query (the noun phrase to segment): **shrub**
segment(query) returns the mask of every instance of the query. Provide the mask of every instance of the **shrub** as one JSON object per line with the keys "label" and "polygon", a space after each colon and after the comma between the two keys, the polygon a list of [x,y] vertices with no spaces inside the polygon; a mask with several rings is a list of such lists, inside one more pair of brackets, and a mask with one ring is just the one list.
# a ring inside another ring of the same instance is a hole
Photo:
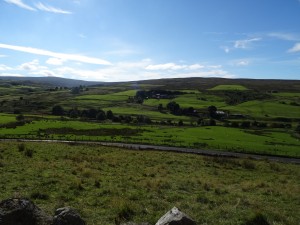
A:
{"label": "shrub", "polygon": [[196,199],[196,201],[203,204],[207,204],[210,203],[210,200],[205,196],[201,194],[199,194]]}
{"label": "shrub", "polygon": [[127,221],[131,220],[135,213],[131,206],[129,204],[125,203],[124,203],[120,205],[119,206],[116,218],[115,219],[115,224],[117,225],[121,224],[121,222],[126,221]]}
{"label": "shrub", "polygon": [[33,154],[33,150],[31,149],[26,149],[24,153],[25,156],[31,158],[32,158]]}
{"label": "shrub", "polygon": [[26,147],[24,143],[22,143],[18,145],[18,148],[19,152],[23,152],[24,151]]}
{"label": "shrub", "polygon": [[49,195],[44,193],[41,193],[40,191],[36,191],[34,192],[29,196],[33,199],[49,200],[47,199],[49,199]]}
{"label": "shrub", "polygon": [[265,217],[265,216],[260,213],[257,214],[252,218],[243,225],[270,225],[270,224]]}
{"label": "shrub", "polygon": [[25,118],[23,114],[20,114],[16,116],[16,120],[19,121],[23,121]]}
{"label": "shrub", "polygon": [[94,186],[97,188],[100,188],[101,186],[100,181],[99,180],[95,180]]}
{"label": "shrub", "polygon": [[256,168],[256,165],[253,161],[249,160],[244,160],[242,164],[242,166],[246,169],[251,169],[252,170]]}

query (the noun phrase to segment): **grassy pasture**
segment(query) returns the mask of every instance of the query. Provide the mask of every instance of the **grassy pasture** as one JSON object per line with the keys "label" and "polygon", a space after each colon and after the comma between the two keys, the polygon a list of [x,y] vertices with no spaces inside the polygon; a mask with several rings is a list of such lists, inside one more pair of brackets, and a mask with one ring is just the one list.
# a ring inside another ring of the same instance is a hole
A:
{"label": "grassy pasture", "polygon": [[156,107],[160,104],[163,104],[164,108],[169,102],[174,101],[180,105],[180,107],[184,108],[193,107],[196,109],[203,109],[208,107],[212,105],[214,105],[217,107],[222,107],[226,106],[226,104],[223,99],[217,96],[199,93],[194,93],[196,94],[188,94],[180,95],[177,97],[173,99],[148,99],[144,101],[143,105],[146,105]]}
{"label": "grassy pasture", "polygon": [[294,225],[300,221],[298,210],[300,191],[300,171],[298,165],[282,164],[273,162],[206,157],[184,154],[178,154],[162,152],[124,150],[119,148],[104,147],[92,145],[73,145],[53,143],[26,143],[22,146],[20,142],[0,142],[0,199],[16,196],[29,198],[51,215],[57,207],[67,206],[76,207],[88,224],[99,225],[112,225],[117,221],[129,220],[139,222],[148,221],[153,224],[169,209],[176,206],[188,214],[200,224],[233,225],[231,224],[243,225],[258,213],[263,214],[271,225]]}
{"label": "grassy pasture", "polygon": [[[110,141],[118,142],[139,143],[158,145],[177,146],[194,148],[223,150],[237,152],[244,152],[262,154],[279,155],[299,157],[300,144],[298,139],[292,136],[283,129],[271,130],[272,129],[258,130],[244,130],[236,128],[222,127],[199,127],[157,126],[114,124],[106,124],[78,121],[41,120],[13,128],[0,128],[0,133],[1,137],[33,138],[79,140]],[[133,132],[122,132],[122,129],[127,129]]]}
{"label": "grassy pasture", "polygon": [[276,100],[258,101],[254,100],[256,101],[250,101],[242,103],[238,105],[232,106],[228,106],[222,107],[222,109],[245,114],[260,118],[261,117],[282,117],[299,118],[300,114],[300,107],[298,106],[294,106],[280,103]]}
{"label": "grassy pasture", "polygon": [[300,98],[300,93],[298,92],[281,92],[277,93],[272,93],[272,95],[282,97],[295,97]]}
{"label": "grassy pasture", "polygon": [[8,114],[0,113],[0,125],[3,124],[9,123],[11,122],[15,122],[16,120],[16,115],[12,114]]}
{"label": "grassy pasture", "polygon": [[117,107],[111,107],[103,108],[105,111],[110,110],[117,114],[128,115],[144,115],[156,120],[168,120],[168,119],[172,120],[176,120],[176,121],[181,119],[186,121],[190,121],[190,118],[185,116],[178,116],[168,113],[162,113],[158,111],[154,110],[158,107],[155,108],[142,106],[143,105],[132,105],[129,107],[130,106],[121,107],[115,106]]}
{"label": "grassy pasture", "polygon": [[216,91],[220,90],[225,91],[237,90],[242,91],[247,90],[249,89],[244,86],[240,85],[218,85],[214,87],[209,89],[210,90]]}

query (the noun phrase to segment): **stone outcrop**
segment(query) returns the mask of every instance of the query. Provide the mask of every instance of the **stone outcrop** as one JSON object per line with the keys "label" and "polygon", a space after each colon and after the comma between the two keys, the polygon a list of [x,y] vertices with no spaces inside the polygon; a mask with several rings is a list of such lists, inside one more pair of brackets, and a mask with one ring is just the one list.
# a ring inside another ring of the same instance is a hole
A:
{"label": "stone outcrop", "polygon": [[52,219],[30,201],[26,199],[19,199],[15,198],[13,199],[8,199],[0,202],[0,224],[3,225],[50,225],[52,221]]}
{"label": "stone outcrop", "polygon": [[[86,223],[80,216],[76,210],[69,207],[60,208],[55,211],[55,215],[53,217],[48,215],[39,208],[33,203],[29,200],[20,198],[15,198],[4,200],[0,202],[0,225],[86,225]],[[195,221],[175,207],[174,207],[158,220],[158,222],[154,225],[196,225]],[[146,222],[141,223],[127,222],[120,225],[151,225]]]}
{"label": "stone outcrop", "polygon": [[68,207],[63,207],[65,208],[60,208],[55,211],[55,215],[53,221],[53,225],[84,225],[86,224],[75,210]]}
{"label": "stone outcrop", "polygon": [[159,219],[155,225],[196,225],[196,222],[194,221],[188,216],[184,213],[179,210],[178,208],[174,207],[163,216]]}
{"label": "stone outcrop", "polygon": [[0,202],[0,225],[87,225],[80,216],[75,210],[68,207],[57,209],[54,218],[48,215],[30,201],[31,200],[14,198],[15,199],[8,199]]}

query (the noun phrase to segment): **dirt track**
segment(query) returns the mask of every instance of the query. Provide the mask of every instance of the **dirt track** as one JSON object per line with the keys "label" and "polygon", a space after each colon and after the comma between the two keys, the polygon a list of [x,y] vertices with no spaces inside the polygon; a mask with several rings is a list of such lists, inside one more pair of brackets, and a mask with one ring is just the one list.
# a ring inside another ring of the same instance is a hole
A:
{"label": "dirt track", "polygon": [[286,163],[300,164],[300,158],[285,157],[266,155],[251,154],[245,153],[240,153],[217,150],[206,150],[200,149],[182,148],[178,147],[158,146],[152,145],[136,144],[132,144],[112,142],[104,142],[82,141],[74,141],[52,140],[42,140],[12,139],[0,139],[0,141],[11,141],[34,142],[50,142],[63,143],[86,144],[95,144],[105,146],[111,146],[144,151],[150,150],[161,151],[165,151],[181,153],[187,153],[200,155],[213,156],[223,157],[240,158],[249,158],[259,160],[263,160],[276,161]]}

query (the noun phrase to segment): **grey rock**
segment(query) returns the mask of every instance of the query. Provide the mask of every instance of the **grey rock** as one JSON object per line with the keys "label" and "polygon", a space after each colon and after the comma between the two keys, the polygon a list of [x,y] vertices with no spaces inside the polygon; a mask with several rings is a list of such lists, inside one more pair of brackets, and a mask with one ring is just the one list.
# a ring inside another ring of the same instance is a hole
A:
{"label": "grey rock", "polygon": [[196,222],[187,215],[179,210],[178,208],[174,207],[163,216],[159,219],[155,225],[196,225]]}
{"label": "grey rock", "polygon": [[151,224],[146,222],[138,223],[130,222],[126,222],[128,223],[123,223],[120,225],[151,225]]}
{"label": "grey rock", "polygon": [[65,208],[60,208],[56,210],[55,215],[53,221],[53,225],[85,225],[86,223],[74,209],[67,207],[63,207]]}
{"label": "grey rock", "polygon": [[50,225],[52,221],[51,217],[47,215],[40,209],[36,206],[30,200],[19,198],[14,198],[10,199],[4,200],[0,202],[0,224],[3,225]]}

